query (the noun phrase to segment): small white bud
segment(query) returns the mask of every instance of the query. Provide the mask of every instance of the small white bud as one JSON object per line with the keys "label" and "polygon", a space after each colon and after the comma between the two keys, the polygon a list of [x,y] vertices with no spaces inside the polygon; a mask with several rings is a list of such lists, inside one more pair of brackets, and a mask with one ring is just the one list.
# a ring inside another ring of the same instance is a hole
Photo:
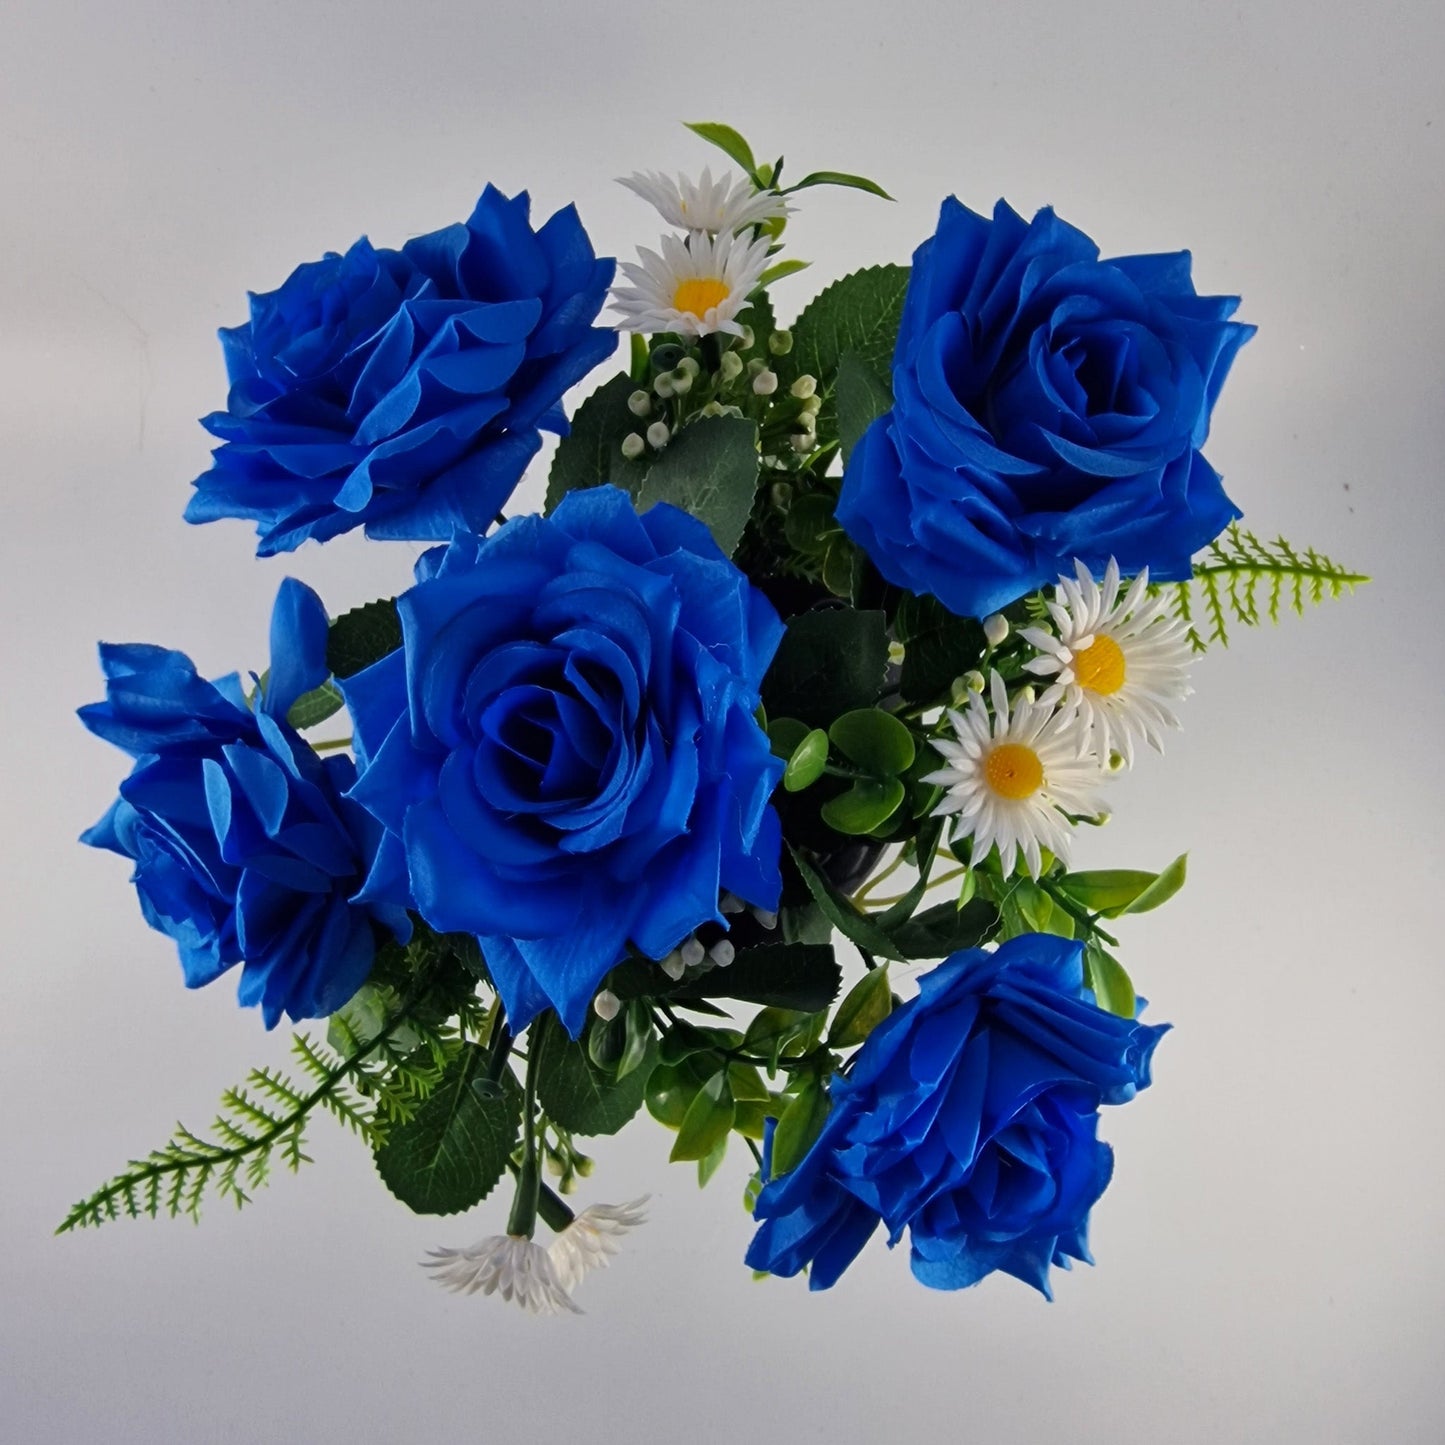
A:
{"label": "small white bud", "polygon": [[610,1021],[616,1018],[621,1008],[621,1002],[617,995],[611,991],[604,989],[597,994],[593,1001],[593,1007],[596,1014],[605,1021]]}
{"label": "small white bud", "polygon": [[800,455],[806,455],[814,450],[816,443],[816,434],[812,432],[793,433],[789,439],[793,450]]}
{"label": "small white bud", "polygon": [[773,372],[765,368],[759,372],[753,379],[752,388],[755,394],[762,396],[772,395],[776,392],[778,385],[778,376]]}
{"label": "small white bud", "polygon": [[991,648],[996,648],[1006,639],[1009,633],[1009,624],[1007,620],[1002,614],[994,613],[984,619],[982,626],[986,641]]}
{"label": "small white bud", "polygon": [[670,432],[665,422],[659,421],[650,425],[647,430],[646,437],[647,444],[656,450],[660,450],[666,447],[670,439]]}
{"label": "small white bud", "polygon": [[702,961],[705,955],[704,945],[693,934],[681,945],[680,954],[684,966],[690,968],[697,967]]}
{"label": "small white bud", "polygon": [[760,358],[753,358],[747,362],[746,370],[749,377],[755,377],[763,371],[767,369],[767,362]]}
{"label": "small white bud", "polygon": [[981,672],[974,669],[964,674],[962,681],[966,690],[971,693],[980,694],[985,690],[985,680]]}
{"label": "small white bud", "polygon": [[768,348],[773,355],[781,356],[789,354],[793,347],[793,337],[791,332],[785,329],[775,331],[769,336]]}
{"label": "small white bud", "polygon": [[658,398],[667,399],[672,397],[674,390],[673,372],[663,372],[654,377],[653,388]]}
{"label": "small white bud", "polygon": [[1108,810],[1104,810],[1095,815],[1091,821],[1097,826],[1101,827],[1109,823],[1112,817],[1112,813]]}
{"label": "small white bud", "polygon": [[643,437],[639,434],[634,432],[627,435],[621,443],[621,453],[626,460],[635,460],[643,454],[646,444]]}
{"label": "small white bud", "polygon": [[734,351],[728,351],[722,355],[719,364],[719,373],[724,382],[729,383],[735,380],[744,371],[744,363],[741,357]]}
{"label": "small white bud", "polygon": [[707,403],[700,409],[699,415],[703,417],[714,417],[723,416],[724,410],[722,404],[714,400]]}
{"label": "small white bud", "polygon": [[1031,684],[1027,684],[1020,689],[1018,696],[1018,701],[1022,703],[1032,705],[1036,700],[1036,690]]}
{"label": "small white bud", "polygon": [[630,394],[627,404],[630,412],[634,415],[640,417],[647,416],[651,410],[651,399],[648,393],[642,390],[636,390]]}
{"label": "small white bud", "polygon": [[778,913],[771,910],[753,909],[753,915],[763,929],[770,932],[776,929],[778,922]]}
{"label": "small white bud", "polygon": [[728,967],[735,959],[735,950],[733,945],[728,939],[724,938],[715,943],[708,951],[708,955],[718,967]]}
{"label": "small white bud", "polygon": [[721,896],[719,906],[720,911],[725,915],[737,914],[743,912],[746,906],[741,898],[730,892],[724,892]]}
{"label": "small white bud", "polygon": [[687,371],[680,368],[671,374],[671,382],[674,394],[680,396],[685,395],[691,390],[693,383],[693,375]]}
{"label": "small white bud", "polygon": [[811,417],[815,418],[821,409],[822,401],[820,397],[815,394],[804,400],[800,409],[800,414],[805,417]]}
{"label": "small white bud", "polygon": [[739,340],[739,344],[743,350],[751,350],[755,344],[755,333],[752,327],[743,324]]}
{"label": "small white bud", "polygon": [[790,393],[795,399],[803,400],[813,397],[816,391],[817,382],[815,377],[810,374],[803,374],[796,379],[789,388]]}
{"label": "small white bud", "polygon": [[684,356],[676,368],[676,372],[684,373],[690,378],[696,378],[701,369],[700,364],[694,357]]}
{"label": "small white bud", "polygon": [[681,979],[686,967],[680,950],[675,949],[663,958],[660,962],[660,966],[665,974],[674,981]]}

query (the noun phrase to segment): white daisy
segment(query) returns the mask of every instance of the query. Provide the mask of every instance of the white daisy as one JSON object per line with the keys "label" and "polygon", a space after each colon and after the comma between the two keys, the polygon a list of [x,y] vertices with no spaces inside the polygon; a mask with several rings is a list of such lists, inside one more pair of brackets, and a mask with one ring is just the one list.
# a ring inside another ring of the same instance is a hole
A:
{"label": "white daisy", "polygon": [[621,263],[621,269],[632,285],[614,288],[612,306],[621,316],[618,328],[647,333],[671,332],[694,337],[717,332],[740,335],[744,327],[735,320],[766,269],[769,244],[767,237],[745,238],[726,233],[714,237],[695,231],[685,239],[670,234],[661,238],[662,255],[640,247],[641,264]]}
{"label": "white daisy", "polygon": [[1071,827],[1064,813],[1091,815],[1097,811],[1094,792],[1103,777],[1098,759],[1087,751],[1089,735],[1075,711],[1024,698],[1010,704],[1003,680],[996,671],[991,673],[992,716],[982,693],[972,695],[964,711],[947,710],[958,741],[936,740],[933,745],[947,760],[947,765],[924,778],[947,789],[934,814],[958,814],[958,834],[973,837],[972,857],[981,861],[996,844],[1005,877],[1012,872],[1019,854],[1033,877],[1040,875],[1042,846],[1067,863]]}
{"label": "white daisy", "polygon": [[1162,753],[1162,732],[1180,725],[1171,706],[1189,695],[1188,670],[1191,654],[1185,624],[1168,613],[1165,598],[1147,596],[1148,570],[1140,571],[1121,602],[1119,568],[1111,557],[1100,587],[1083,563],[1076,563],[1077,581],[1062,577],[1048,609],[1058,636],[1040,628],[1024,628],[1020,634],[1042,654],[1025,664],[1029,672],[1054,679],[1040,701],[1062,701],[1076,708],[1093,733],[1095,747],[1104,760],[1116,751],[1131,765],[1136,741],[1142,740]]}
{"label": "white daisy", "polygon": [[620,1252],[620,1238],[646,1221],[645,1205],[649,1196],[644,1196],[622,1205],[593,1205],[581,1211],[566,1228],[555,1237],[550,1246],[549,1253],[558,1280],[564,1290],[572,1291],[593,1268],[609,1265],[611,1258]]}
{"label": "white daisy", "polygon": [[708,167],[697,182],[680,173],[676,177],[656,172],[639,172],[618,182],[655,207],[667,222],[681,230],[716,233],[733,232],[787,215],[790,210],[784,197],[774,190],[755,191],[748,178],[734,180],[731,172],[724,171],[715,182]]}
{"label": "white daisy", "polygon": [[435,1271],[432,1277],[445,1288],[458,1293],[499,1293],[504,1300],[515,1303],[533,1314],[582,1313],[559,1278],[548,1249],[522,1236],[500,1235],[487,1237],[464,1249],[444,1248],[430,1251],[422,1266]]}

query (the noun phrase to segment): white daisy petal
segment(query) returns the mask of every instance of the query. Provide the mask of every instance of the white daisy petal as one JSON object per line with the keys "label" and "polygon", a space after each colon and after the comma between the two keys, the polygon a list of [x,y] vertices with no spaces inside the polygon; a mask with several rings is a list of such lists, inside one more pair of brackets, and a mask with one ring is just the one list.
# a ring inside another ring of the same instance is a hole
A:
{"label": "white daisy petal", "polygon": [[709,167],[696,182],[683,174],[673,176],[656,172],[639,172],[618,182],[655,207],[667,223],[687,232],[732,233],[791,213],[785,198],[776,191],[756,191],[748,178],[735,179],[727,170],[714,181]]}
{"label": "white daisy petal", "polygon": [[692,337],[721,332],[740,336],[744,327],[735,318],[745,308],[768,263],[769,238],[725,233],[715,236],[696,230],[686,237],[663,236],[661,256],[639,247],[643,267],[623,263],[623,273],[630,285],[619,285],[613,289],[611,305],[618,314],[617,328],[651,334],[669,332]]}
{"label": "white daisy petal", "polygon": [[607,1266],[620,1249],[620,1238],[646,1221],[645,1206],[650,1196],[643,1196],[621,1205],[592,1205],[578,1213],[570,1224],[553,1239],[549,1252],[557,1277],[564,1290],[572,1291],[592,1269]]}
{"label": "white daisy petal", "polygon": [[559,1278],[548,1249],[522,1236],[500,1235],[487,1237],[464,1249],[443,1248],[431,1251],[422,1266],[433,1271],[433,1280],[455,1293],[498,1293],[503,1298],[534,1314],[581,1313]]}

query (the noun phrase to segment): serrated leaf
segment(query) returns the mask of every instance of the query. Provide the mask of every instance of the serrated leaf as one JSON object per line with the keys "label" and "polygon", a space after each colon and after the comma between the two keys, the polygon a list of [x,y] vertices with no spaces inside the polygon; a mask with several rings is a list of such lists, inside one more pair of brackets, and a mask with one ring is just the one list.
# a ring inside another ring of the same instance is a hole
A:
{"label": "serrated leaf", "polygon": [[854,781],[847,791],[827,801],[820,810],[821,817],[827,825],[845,836],[859,836],[873,833],[885,825],[901,807],[905,796],[904,786],[897,778],[861,778]]}
{"label": "serrated leaf", "polygon": [[539,1034],[532,1047],[544,1047],[541,1072],[537,1082],[537,1096],[548,1116],[567,1130],[587,1136],[615,1134],[637,1113],[643,1102],[649,1075],[657,1059],[656,1044],[650,1041],[639,1064],[621,1079],[592,1063],[584,1042],[571,1040],[550,1014],[539,1026],[545,1038]]}
{"label": "serrated leaf", "polygon": [[866,973],[852,988],[839,1006],[828,1037],[829,1047],[844,1048],[861,1044],[876,1026],[892,1012],[892,994],[887,969],[881,966]]}
{"label": "serrated leaf", "polygon": [[959,950],[976,947],[990,937],[999,920],[999,912],[994,904],[982,898],[974,898],[961,908],[953,902],[945,902],[928,909],[893,930],[892,937],[899,955],[906,959],[942,959]]}
{"label": "serrated leaf", "polygon": [[837,895],[827,882],[804,856],[792,848],[793,860],[819,907],[832,925],[852,942],[874,956],[900,962],[907,961],[907,956],[899,951],[892,939],[869,918],[859,912],[848,900]]}
{"label": "serrated leaf", "polygon": [[1187,854],[1183,854],[1171,862],[1144,891],[1123,909],[1122,913],[1135,914],[1147,912],[1162,905],[1179,892],[1186,882],[1187,870]]}
{"label": "serrated leaf", "polygon": [[[344,697],[332,681],[328,680],[319,686],[299,696],[287,712],[287,723],[298,731],[304,731],[331,717],[344,706]],[[261,678],[263,690],[269,676],[269,672]]]}
{"label": "serrated leaf", "polygon": [[797,717],[811,726],[825,728],[845,711],[874,703],[882,691],[886,672],[888,646],[884,614],[879,611],[860,611],[847,607],[803,613],[792,618],[762,686],[763,699],[770,715]]}
{"label": "serrated leaf", "polygon": [[705,1159],[732,1130],[735,1110],[725,1070],[720,1070],[711,1076],[694,1097],[684,1117],[669,1157],[671,1162]]}
{"label": "serrated leaf", "polygon": [[820,1134],[829,1112],[829,1101],[826,1089],[817,1079],[809,1079],[784,1111],[774,1132],[771,1161],[773,1178],[790,1171],[800,1162]]}
{"label": "serrated leaf", "polygon": [[[793,350],[779,361],[779,376],[787,385],[806,373],[814,376],[824,397],[824,412],[828,413],[842,354],[852,352],[878,374],[888,376],[910,272],[906,266],[886,265],[858,270],[827,287],[804,309],[791,329],[794,340]],[[820,432],[824,428],[820,413]]]}
{"label": "serrated leaf", "polygon": [[852,710],[834,721],[828,729],[828,737],[847,758],[877,778],[892,778],[906,772],[914,762],[916,751],[915,741],[908,728],[895,716],[876,708],[865,708]]}
{"label": "serrated leaf", "polygon": [[726,124],[713,122],[685,122],[686,128],[724,152],[729,158],[742,167],[751,178],[756,176],[758,168],[751,146],[739,132]]}
{"label": "serrated leaf", "polygon": [[853,448],[876,419],[893,409],[893,397],[890,383],[854,351],[845,351],[839,359],[836,382],[836,406],[838,434],[843,462],[846,466]]}
{"label": "serrated leaf", "polygon": [[331,623],[327,640],[327,665],[334,677],[343,679],[363,670],[402,645],[402,630],[394,599],[381,599],[343,613]]}
{"label": "serrated leaf", "polygon": [[756,422],[740,417],[707,417],[692,422],[677,433],[643,479],[637,494],[637,508],[642,513],[658,502],[670,503],[706,524],[725,555],[732,556],[751,514],[759,478]]}
{"label": "serrated leaf", "polygon": [[985,642],[981,626],[976,620],[956,617],[934,598],[910,595],[900,603],[895,620],[899,640],[904,644],[904,658],[899,684],[904,701],[927,704],[947,700],[953,680],[977,665],[983,654]]}
{"label": "serrated leaf", "polygon": [[810,786],[822,776],[827,765],[829,746],[828,734],[821,729],[814,729],[806,733],[790,756],[782,778],[783,788],[790,793],[803,790]]}
{"label": "serrated leaf", "polygon": [[627,399],[639,387],[632,377],[623,372],[605,383],[584,400],[572,417],[569,433],[560,439],[550,469],[544,509],[549,515],[567,493],[613,482],[631,491],[641,475],[641,468],[631,468],[621,454],[621,442],[630,433],[644,431],[648,419],[635,417],[627,407]]}
{"label": "serrated leaf", "polygon": [[480,1045],[468,1044],[448,1065],[438,1086],[420,1105],[410,1120],[394,1127],[374,1156],[378,1173],[392,1193],[415,1212],[425,1214],[453,1214],[470,1208],[486,1197],[502,1175],[520,1134],[522,1091],[510,1071],[503,1071],[498,1092],[486,1099],[472,1085],[485,1078],[488,1054]]}
{"label": "serrated leaf", "polygon": [[841,986],[841,971],[830,944],[793,944],[778,942],[740,950],[729,967],[713,970],[683,985],[669,996],[680,1001],[690,997],[727,998],[760,1005],[814,1012],[829,1007]]}

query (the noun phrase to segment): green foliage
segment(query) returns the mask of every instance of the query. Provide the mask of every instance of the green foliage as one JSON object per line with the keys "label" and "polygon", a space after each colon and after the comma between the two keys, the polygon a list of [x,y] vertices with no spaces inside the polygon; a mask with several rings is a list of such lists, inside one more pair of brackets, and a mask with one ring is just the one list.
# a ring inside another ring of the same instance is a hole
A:
{"label": "green foliage", "polygon": [[723,998],[756,1004],[813,1012],[829,1007],[841,986],[842,975],[831,945],[792,944],[779,942],[740,950],[729,967],[713,970],[679,985],[668,996],[682,1001],[690,997]]}
{"label": "green foliage", "polygon": [[1084,959],[1087,985],[1093,990],[1099,1006],[1123,1018],[1131,1019],[1135,1018],[1137,1003],[1135,990],[1128,974],[1118,960],[1104,950],[1098,940],[1091,938],[1086,945]]}
{"label": "green foliage", "polygon": [[625,372],[610,379],[584,400],[573,415],[569,433],[559,441],[550,470],[544,510],[550,514],[568,492],[611,482],[630,487],[636,480],[634,468],[622,457],[621,444],[627,434],[645,429],[646,420],[633,416],[626,402],[639,383]]}
{"label": "green foliage", "polygon": [[976,947],[991,936],[999,921],[998,909],[990,900],[974,897],[961,907],[953,902],[944,902],[914,915],[893,930],[895,950],[906,959],[941,959],[960,949]]}
{"label": "green foliage", "polygon": [[1257,626],[1266,617],[1275,624],[1286,606],[1302,616],[1307,602],[1317,604],[1328,598],[1337,598],[1369,580],[1309,548],[1300,552],[1282,537],[1263,543],[1255,534],[1234,523],[1196,559],[1191,580],[1153,585],[1150,591],[1167,595],[1174,614],[1187,625],[1190,642],[1196,651],[1205,651],[1210,640],[1227,646],[1229,621]]}
{"label": "green foliage", "polygon": [[1178,857],[1159,873],[1131,870],[1102,870],[1067,874],[1057,880],[1057,887],[1072,899],[1099,916],[1110,918],[1150,911],[1166,902],[1178,892],[1186,880],[1187,854]]}
{"label": "green foliage", "polygon": [[344,706],[343,694],[329,679],[316,688],[305,693],[293,703],[287,714],[287,722],[298,731],[306,731],[331,717]]}
{"label": "green foliage", "polygon": [[331,624],[327,641],[327,664],[334,677],[343,679],[361,671],[402,645],[402,631],[394,599],[381,599],[351,610],[336,618]]}
{"label": "green foliage", "polygon": [[829,1111],[829,1101],[826,1087],[815,1076],[805,1082],[781,1115],[773,1138],[772,1171],[775,1177],[789,1172],[802,1159],[821,1132]]}
{"label": "green foliage", "polygon": [[815,171],[783,190],[787,194],[817,186],[828,185],[861,190],[891,202],[894,198],[877,183],[865,177],[848,173],[833,171]]}
{"label": "green foliage", "polygon": [[828,1037],[829,1047],[846,1048],[862,1043],[876,1026],[891,1014],[893,1001],[887,967],[881,966],[865,973],[844,998],[835,1015]]}
{"label": "green foliage", "polygon": [[763,684],[763,700],[770,716],[797,718],[812,727],[826,727],[847,710],[874,704],[882,690],[887,664],[887,636],[883,612],[838,608],[803,613],[792,618]]}
{"label": "green foliage", "polygon": [[436,1087],[407,1120],[395,1127],[374,1154],[377,1171],[390,1191],[416,1213],[443,1215],[464,1211],[484,1199],[502,1176],[519,1138],[523,1093],[511,1071],[504,1068],[495,1083],[487,1078],[489,1050],[469,1043],[448,1064]]}
{"label": "green foliage", "polygon": [[747,141],[738,131],[722,123],[712,122],[686,122],[684,126],[704,140],[720,149],[731,159],[761,188],[765,183],[760,178],[759,168],[751,147]]}
{"label": "green foliage", "polygon": [[268,1181],[275,1156],[294,1172],[306,1161],[304,1130],[316,1109],[324,1109],[375,1148],[383,1144],[390,1128],[411,1117],[439,1082],[447,1062],[462,1047],[456,1031],[419,1025],[408,1008],[393,999],[389,1016],[364,1038],[343,1023],[340,1050],[323,1045],[300,1033],[293,1037],[292,1048],[301,1081],[268,1067],[252,1070],[244,1084],[223,1094],[220,1112],[206,1135],[179,1124],[167,1144],[136,1161],[70,1210],[56,1233],[127,1217],[187,1214],[197,1220],[206,1197],[220,1197],[242,1207]]}
{"label": "green foliage", "polygon": [[905,787],[896,777],[882,778],[865,777],[854,780],[846,791],[824,803],[820,812],[823,821],[838,833],[848,836],[872,835],[884,827],[897,813],[905,798]]}
{"label": "green foliage", "polygon": [[916,746],[912,733],[896,716],[875,708],[863,708],[850,711],[834,721],[828,728],[828,737],[843,755],[875,778],[893,778],[904,773],[912,766],[916,753]]}
{"label": "green foliage", "polygon": [[757,429],[755,422],[741,417],[708,417],[695,420],[679,431],[643,477],[636,495],[637,510],[644,512],[657,502],[668,502],[708,525],[721,550],[730,557],[736,549],[753,508],[759,473]]}
{"label": "green foliage", "polygon": [[[829,735],[823,729],[806,730],[789,757],[782,779],[783,788],[789,792],[802,791],[822,777],[827,766],[829,750]],[[804,724],[798,723],[799,727],[807,728]]]}
{"label": "green foliage", "polygon": [[538,1098],[548,1117],[572,1133],[590,1136],[615,1134],[640,1110],[657,1057],[656,1045],[649,1034],[643,1057],[620,1078],[616,1071],[598,1065],[588,1048],[588,1037],[603,1022],[593,1017],[581,1040],[571,1040],[552,1014],[533,1025],[532,1047],[544,1047],[537,1085]]}
{"label": "green foliage", "polygon": [[839,361],[836,382],[836,404],[838,433],[843,461],[846,465],[853,448],[874,421],[893,408],[893,396],[889,382],[856,353],[850,350],[843,353]]}
{"label": "green foliage", "polygon": [[977,665],[986,647],[980,624],[975,620],[956,617],[933,597],[906,594],[900,603],[895,618],[895,633],[905,649],[899,686],[904,702],[929,704],[947,699],[952,681]]}
{"label": "green foliage", "polygon": [[791,852],[794,863],[817,904],[833,926],[854,944],[873,956],[899,962],[907,961],[907,956],[899,951],[892,939],[873,919],[859,911],[850,900],[835,891],[823,876],[801,852],[794,847]]}
{"label": "green foliage", "polygon": [[672,1162],[705,1159],[724,1142],[734,1123],[735,1105],[726,1069],[720,1069],[705,1081],[693,1097],[682,1119],[670,1156]]}

